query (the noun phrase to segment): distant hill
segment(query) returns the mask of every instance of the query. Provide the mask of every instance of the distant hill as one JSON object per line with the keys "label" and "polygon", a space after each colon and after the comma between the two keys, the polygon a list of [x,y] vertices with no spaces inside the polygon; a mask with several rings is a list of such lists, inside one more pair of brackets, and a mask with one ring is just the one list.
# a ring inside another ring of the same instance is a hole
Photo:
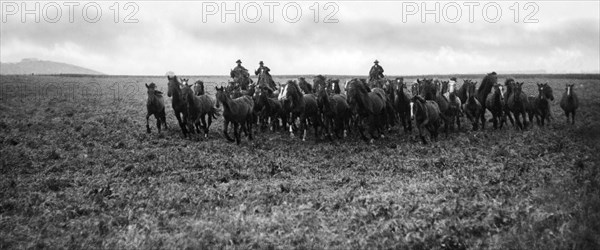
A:
{"label": "distant hill", "polygon": [[101,75],[104,73],[99,72],[89,69],[69,64],[57,62],[40,60],[33,58],[29,58],[25,59],[22,59],[22,61],[17,63],[0,63],[0,74],[80,74],[97,75]]}

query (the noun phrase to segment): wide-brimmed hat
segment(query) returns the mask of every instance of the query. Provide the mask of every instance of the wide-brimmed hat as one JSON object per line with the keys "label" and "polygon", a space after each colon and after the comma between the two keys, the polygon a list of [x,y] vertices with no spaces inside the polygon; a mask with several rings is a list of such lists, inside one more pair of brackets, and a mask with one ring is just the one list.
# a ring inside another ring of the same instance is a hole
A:
{"label": "wide-brimmed hat", "polygon": [[235,62],[238,63],[242,63],[240,59],[239,59]]}
{"label": "wide-brimmed hat", "polygon": [[263,61],[260,61],[259,64],[264,64]]}
{"label": "wide-brimmed hat", "polygon": [[375,65],[376,64],[380,62],[377,60],[374,61]]}

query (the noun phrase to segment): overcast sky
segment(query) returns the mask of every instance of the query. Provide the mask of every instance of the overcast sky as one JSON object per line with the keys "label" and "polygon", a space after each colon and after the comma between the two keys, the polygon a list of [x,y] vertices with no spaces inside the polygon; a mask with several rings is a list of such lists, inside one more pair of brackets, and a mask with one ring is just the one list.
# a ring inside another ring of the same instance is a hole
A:
{"label": "overcast sky", "polygon": [[[159,75],[171,70],[180,75],[226,75],[239,58],[248,69],[256,68],[261,59],[270,67],[272,74],[341,74],[366,75],[374,60],[378,58],[386,74],[403,75],[449,73],[470,73],[545,70],[550,73],[600,72],[600,1],[543,1],[525,7],[525,2],[519,2],[519,16],[515,17],[514,1],[496,1],[502,14],[498,17],[494,6],[488,4],[487,17],[483,13],[484,1],[473,7],[473,15],[469,13],[470,7],[463,2],[439,2],[440,22],[435,22],[435,14],[427,14],[425,22],[421,21],[422,5],[434,11],[436,2],[351,1],[335,2],[326,10],[324,1],[319,4],[319,22],[315,22],[314,0],[297,2],[303,12],[298,17],[293,4],[288,6],[286,17],[282,14],[285,1],[273,7],[272,23],[269,19],[270,6],[278,2],[239,2],[239,24],[235,20],[235,15],[226,15],[226,21],[222,22],[222,3],[229,9],[235,9],[235,2],[157,2],[150,1],[136,2],[137,12],[132,16],[138,23],[123,23],[124,18],[135,8],[124,9],[124,1],[120,5],[119,22],[114,22],[115,15],[111,7],[114,2],[98,2],[103,15],[95,22],[87,21],[82,17],[83,3],[73,7],[75,15],[70,15],[68,6],[61,2],[41,3],[37,13],[41,14],[39,23],[35,23],[35,14],[26,15],[22,23],[22,3],[2,1],[0,62],[17,62],[24,58],[36,58],[73,64],[109,74],[136,75],[140,74]],[[327,15],[333,13],[334,24],[323,22]],[[97,14],[90,6],[87,18],[92,20]],[[35,10],[34,2],[27,2],[25,7]],[[257,17],[257,5],[261,12],[260,20],[253,24]],[[537,19],[538,23],[523,23],[530,13],[529,22]],[[57,18],[56,6],[61,8],[61,16]],[[462,15],[456,23],[458,9]]]}

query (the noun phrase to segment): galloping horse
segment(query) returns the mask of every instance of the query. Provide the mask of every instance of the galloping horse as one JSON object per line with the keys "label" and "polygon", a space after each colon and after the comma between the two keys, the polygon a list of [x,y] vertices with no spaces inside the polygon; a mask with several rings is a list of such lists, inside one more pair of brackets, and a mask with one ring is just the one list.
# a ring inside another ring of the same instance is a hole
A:
{"label": "galloping horse", "polygon": [[253,109],[254,103],[251,97],[247,96],[243,96],[232,100],[224,91],[224,87],[215,87],[217,92],[216,97],[217,101],[216,105],[218,109],[222,103],[224,109],[223,113],[224,121],[223,134],[227,140],[233,142],[234,140],[228,136],[228,128],[230,121],[234,126],[234,135],[236,143],[240,145],[241,137],[241,131],[239,131],[239,127],[246,132],[249,140],[252,140],[252,125],[254,118]]}
{"label": "galloping horse", "polygon": [[287,122],[287,117],[285,114],[282,103],[275,97],[273,98],[269,97],[269,91],[265,89],[260,90],[253,95],[257,98],[255,102],[255,112],[260,109],[261,119],[261,127],[266,128],[270,118],[271,128],[272,131],[278,130],[280,126],[279,119],[281,118],[284,128]]}
{"label": "galloping horse", "polygon": [[425,100],[421,96],[417,95],[412,98],[413,103],[414,114],[416,123],[419,133],[421,139],[424,144],[428,144],[423,134],[423,130],[427,129],[433,139],[437,140],[438,130],[440,124],[441,118],[441,114],[438,105],[435,101]]}
{"label": "galloping horse", "polygon": [[[529,103],[526,95],[522,92],[522,88],[523,82],[516,82],[513,87],[511,95],[508,98],[508,106],[513,115],[518,128],[523,130],[527,127],[527,123],[526,110],[529,105]],[[522,124],[520,120],[521,116],[524,119]]]}
{"label": "galloping horse", "polygon": [[563,95],[561,99],[560,106],[563,110],[565,113],[567,120],[567,124],[569,121],[569,116],[571,113],[572,123],[573,125],[575,122],[575,117],[576,111],[578,107],[578,98],[576,94],[575,94],[573,90],[574,84],[568,84],[567,83],[565,92]]}
{"label": "galloping horse", "polygon": [[181,95],[181,87],[182,83],[180,81],[177,76],[173,75],[174,76],[169,75],[167,76],[168,82],[168,89],[167,96],[172,98],[172,106],[179,125],[185,138],[188,136],[188,131],[186,127],[187,123],[187,106],[183,99]]}
{"label": "galloping horse", "polygon": [[402,78],[396,78],[396,82],[397,84],[395,92],[394,106],[397,113],[402,123],[403,129],[404,127],[404,132],[412,131],[411,112],[411,107],[410,102],[411,104],[410,96],[403,91],[406,86]]}
{"label": "galloping horse", "polygon": [[504,114],[505,99],[504,95],[503,86],[499,84],[495,84],[493,87],[492,95],[486,98],[486,103],[485,107],[492,113],[492,120],[494,129],[498,129],[498,122],[501,129],[506,122],[506,118]]}
{"label": "galloping horse", "polygon": [[[548,98],[549,102],[555,101],[554,100],[553,89],[547,84],[549,83],[543,83],[543,94],[547,100]],[[548,105],[547,108],[547,120],[549,123],[552,117],[552,113],[550,109],[550,105]]]}
{"label": "galloping horse", "polygon": [[[315,93],[313,86],[308,83],[305,79],[304,77],[299,77],[298,80],[298,85],[304,94]],[[323,76],[319,75],[319,76],[324,78]],[[315,87],[316,89],[316,84]],[[313,83],[314,85],[314,82]]]}
{"label": "galloping horse", "polygon": [[479,114],[478,115],[481,121],[482,129],[485,129],[485,125],[486,121],[485,117],[486,105],[486,99],[488,95],[491,91],[493,86],[498,83],[497,82],[497,76],[496,72],[491,72],[486,75],[483,79],[478,89],[477,90],[477,98],[482,107]]}
{"label": "galloping horse", "polygon": [[289,107],[292,115],[290,125],[290,135],[294,138],[293,125],[298,117],[300,120],[300,131],[302,134],[302,140],[306,141],[307,121],[308,118],[314,127],[316,140],[319,140],[319,132],[318,128],[322,124],[318,110],[318,106],[316,98],[313,94],[302,94],[297,82],[293,80],[289,80],[280,94],[279,99],[281,101],[289,101]]}
{"label": "galloping horse", "polygon": [[205,94],[204,85],[203,81],[199,80],[194,83],[194,91],[195,95],[200,96]]}
{"label": "galloping horse", "polygon": [[386,105],[384,93],[379,93],[379,91],[375,91],[369,92],[365,85],[358,79],[353,79],[347,83],[346,91],[348,104],[352,107],[355,106],[359,117],[358,129],[362,139],[367,140],[369,139],[364,135],[363,121],[366,120],[370,126],[368,131],[371,137],[371,143],[375,137],[374,131],[378,130],[382,137],[381,130],[386,115],[385,111]]}
{"label": "galloping horse", "polygon": [[316,76],[320,79],[315,79],[315,87],[317,91],[317,99],[319,110],[323,117],[324,128],[329,139],[332,140],[332,131],[339,140],[340,137],[340,132],[343,132],[343,137],[345,137],[347,133],[347,129],[349,126],[350,112],[350,108],[343,96],[339,94],[330,95],[329,91],[330,87],[330,81],[325,82],[322,76]]}
{"label": "galloping horse", "polygon": [[537,97],[528,97],[528,102],[529,100],[530,105],[527,111],[529,115],[529,121],[533,123],[533,119],[535,116],[538,126],[545,126],[545,121],[548,117],[549,113],[549,102],[546,96],[544,91],[545,85],[543,84],[537,83],[538,93]]}
{"label": "galloping horse", "polygon": [[328,79],[327,82],[327,90],[329,95],[336,94],[341,94],[341,90],[339,84],[340,80],[338,79]]}
{"label": "galloping horse", "polygon": [[461,89],[465,88],[466,92],[466,100],[462,107],[463,111],[471,122],[474,131],[478,130],[478,119],[481,112],[482,106],[476,97],[476,84],[478,83],[469,81],[464,83]]}
{"label": "galloping horse", "polygon": [[149,124],[149,117],[153,115],[157,121],[156,123],[159,134],[161,130],[161,124],[164,124],[166,130],[167,129],[165,109],[164,98],[163,100],[162,92],[156,90],[156,86],[154,83],[150,83],[150,85],[146,84],[145,85],[147,89],[148,96],[147,103],[147,110],[146,119],[147,123],[146,125],[147,129],[147,133],[152,133]]}
{"label": "galloping horse", "polygon": [[[198,134],[200,133],[199,127],[202,127],[204,131],[204,138],[208,137],[209,128],[212,123],[212,118],[216,119],[216,116],[218,113],[215,107],[215,101],[207,95],[194,95],[193,91],[189,85],[185,84],[182,88],[182,92],[183,100],[186,103],[188,112],[188,121],[192,126],[189,127],[195,127]],[[206,115],[208,115],[208,123],[206,120]]]}
{"label": "galloping horse", "polygon": [[462,116],[461,101],[456,93],[455,86],[456,83],[453,80],[452,82],[448,81],[443,81],[442,84],[442,91],[441,89],[442,96],[448,100],[449,109],[446,112],[446,116],[449,123],[453,126],[455,121],[459,130],[461,127],[460,120],[460,116]]}

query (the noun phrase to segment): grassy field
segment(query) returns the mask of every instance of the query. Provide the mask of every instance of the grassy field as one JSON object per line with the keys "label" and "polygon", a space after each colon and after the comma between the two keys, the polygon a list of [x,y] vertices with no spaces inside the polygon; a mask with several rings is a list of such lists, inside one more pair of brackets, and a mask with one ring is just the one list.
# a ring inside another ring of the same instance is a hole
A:
{"label": "grassy field", "polygon": [[[495,131],[489,126],[483,131],[472,132],[466,129],[441,136],[438,142],[423,146],[414,132],[408,135],[397,128],[386,137],[369,146],[355,136],[342,141],[316,143],[311,132],[307,142],[289,138],[288,133],[258,132],[252,143],[243,138],[240,146],[227,142],[222,135],[222,117],[214,122],[208,139],[194,140],[183,139],[167,98],[168,130],[159,135],[151,118],[153,133],[145,133],[146,93],[144,83],[153,82],[166,92],[165,77],[0,76],[0,248],[150,249],[194,248],[327,248],[346,249],[369,248],[446,249],[600,249],[600,155],[600,77],[596,75],[532,75],[515,77],[526,82],[525,92],[533,95],[535,82],[548,82],[554,89],[556,99],[551,106],[554,119],[548,127],[535,127],[522,132],[510,127]],[[574,83],[581,104],[575,126],[567,125],[559,104],[566,83]],[[214,97],[214,85],[227,80],[223,77],[190,77],[192,82],[199,78],[209,82],[207,92]],[[474,75],[472,79],[481,81],[484,75]]]}

